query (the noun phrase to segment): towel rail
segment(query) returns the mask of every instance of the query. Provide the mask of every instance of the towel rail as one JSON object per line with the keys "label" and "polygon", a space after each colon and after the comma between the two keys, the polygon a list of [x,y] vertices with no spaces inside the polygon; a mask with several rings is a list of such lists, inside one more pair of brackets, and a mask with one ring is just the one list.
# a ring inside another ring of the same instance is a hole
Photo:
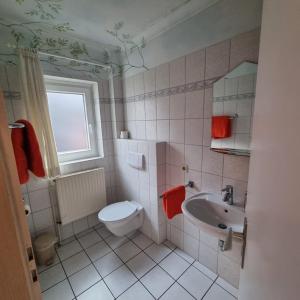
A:
{"label": "towel rail", "polygon": [[8,126],[10,129],[17,128],[24,128],[25,127],[24,124],[20,123],[9,123]]}
{"label": "towel rail", "polygon": [[[192,181],[188,181],[188,183],[184,186],[187,187],[193,188],[194,186],[194,182]],[[163,198],[163,195],[160,195],[160,198]]]}

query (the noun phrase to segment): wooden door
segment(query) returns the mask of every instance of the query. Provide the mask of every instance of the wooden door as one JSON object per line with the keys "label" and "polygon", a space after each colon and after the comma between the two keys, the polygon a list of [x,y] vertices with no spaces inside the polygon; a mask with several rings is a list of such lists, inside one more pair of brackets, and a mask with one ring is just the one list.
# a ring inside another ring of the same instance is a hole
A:
{"label": "wooden door", "polygon": [[33,254],[31,240],[28,226],[25,214],[15,162],[10,136],[10,131],[8,128],[8,121],[6,116],[3,97],[0,90],[0,296],[1,299],[10,300],[29,300],[41,299],[40,285],[38,280],[36,266]]}

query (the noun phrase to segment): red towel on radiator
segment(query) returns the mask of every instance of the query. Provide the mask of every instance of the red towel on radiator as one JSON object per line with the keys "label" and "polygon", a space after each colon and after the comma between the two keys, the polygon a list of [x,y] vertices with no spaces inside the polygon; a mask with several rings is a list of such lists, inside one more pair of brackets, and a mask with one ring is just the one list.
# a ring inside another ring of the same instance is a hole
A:
{"label": "red towel on radiator", "polygon": [[212,138],[217,139],[223,138],[227,138],[231,136],[231,117],[229,116],[214,116],[212,117],[211,134]]}
{"label": "red towel on radiator", "polygon": [[29,175],[28,170],[32,171],[32,173],[38,177],[44,177],[45,173],[42,159],[40,151],[38,142],[36,137],[35,132],[31,123],[25,120],[18,120],[17,123],[22,123],[26,127],[22,128],[16,128],[12,129],[11,136],[17,168],[20,182],[22,184],[26,183],[29,179]]}
{"label": "red towel on radiator", "polygon": [[185,188],[182,184],[182,186],[178,186],[167,191],[163,193],[163,208],[166,215],[168,219],[172,219],[175,215],[182,213],[181,205],[185,198]]}

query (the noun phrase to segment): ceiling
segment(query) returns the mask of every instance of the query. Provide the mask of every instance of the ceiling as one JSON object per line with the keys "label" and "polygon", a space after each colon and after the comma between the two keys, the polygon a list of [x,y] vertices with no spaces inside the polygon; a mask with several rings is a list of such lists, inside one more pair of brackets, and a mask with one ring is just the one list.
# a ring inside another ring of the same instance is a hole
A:
{"label": "ceiling", "polygon": [[[122,21],[124,23],[123,32],[128,33],[137,40],[143,37],[147,40],[152,39],[183,21],[213,5],[220,0],[62,0],[63,8],[55,22],[69,22],[75,30],[72,35],[83,40],[98,43],[102,43],[116,45],[119,43],[106,32],[107,29],[112,29],[115,23]],[[0,17],[13,20],[30,20],[30,17],[24,15],[25,11],[33,7],[34,0],[24,0],[23,5],[18,5],[15,0],[0,1]]]}

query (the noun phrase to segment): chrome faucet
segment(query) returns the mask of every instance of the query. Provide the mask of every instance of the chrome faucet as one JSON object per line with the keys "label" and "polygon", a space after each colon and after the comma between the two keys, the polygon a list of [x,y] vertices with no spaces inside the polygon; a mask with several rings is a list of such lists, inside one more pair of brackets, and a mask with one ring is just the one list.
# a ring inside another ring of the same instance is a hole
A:
{"label": "chrome faucet", "polygon": [[224,202],[228,202],[229,205],[233,205],[233,186],[231,185],[225,185],[227,186],[220,191],[225,192],[223,199]]}

